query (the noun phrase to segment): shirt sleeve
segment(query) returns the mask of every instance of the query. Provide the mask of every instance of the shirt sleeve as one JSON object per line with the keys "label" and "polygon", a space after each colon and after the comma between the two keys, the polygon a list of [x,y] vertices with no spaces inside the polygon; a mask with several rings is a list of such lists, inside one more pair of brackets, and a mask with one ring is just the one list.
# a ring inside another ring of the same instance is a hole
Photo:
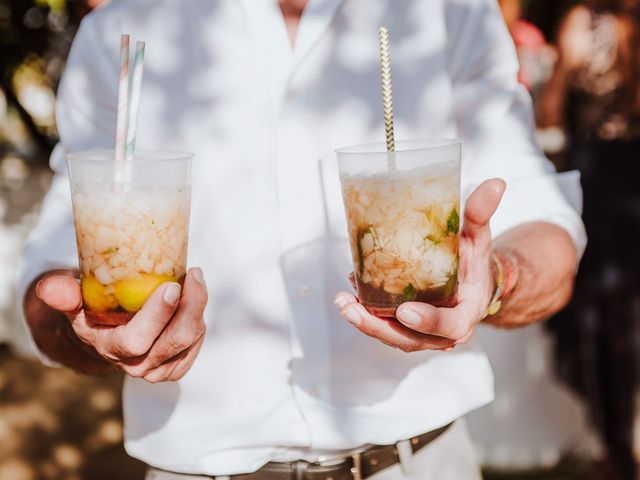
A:
{"label": "shirt sleeve", "polygon": [[567,231],[573,240],[580,258],[586,245],[586,236],[581,217],[581,189],[578,175],[558,176],[551,162],[546,158],[535,140],[535,129],[531,99],[525,88],[517,82],[518,62],[514,46],[495,0],[449,0],[447,4],[446,18],[449,54],[449,66],[453,90],[453,109],[459,133],[463,141],[464,155],[462,173],[465,197],[484,180],[496,177],[503,178],[507,183],[506,193],[491,223],[493,235],[497,235],[520,224],[535,221],[545,221],[559,225]]}
{"label": "shirt sleeve", "polygon": [[[60,140],[49,160],[54,174],[50,188],[44,199],[40,215],[35,227],[28,236],[18,271],[16,290],[20,304],[28,288],[35,279],[46,271],[62,268],[78,268],[78,263],[66,159],[66,153],[90,149],[111,148],[115,134],[117,68],[113,61],[109,61],[110,56],[117,58],[117,49],[112,55],[105,55],[105,47],[97,39],[91,16],[83,21],[72,46],[63,78],[58,91],[56,117]],[[45,359],[35,350],[45,363],[52,364]]]}

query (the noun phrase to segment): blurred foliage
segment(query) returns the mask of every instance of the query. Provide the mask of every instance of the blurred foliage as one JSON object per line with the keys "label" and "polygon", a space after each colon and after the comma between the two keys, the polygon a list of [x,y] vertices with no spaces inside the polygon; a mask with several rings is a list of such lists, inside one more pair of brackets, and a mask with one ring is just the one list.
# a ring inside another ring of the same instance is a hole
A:
{"label": "blurred foliage", "polygon": [[30,163],[41,163],[45,161],[57,139],[54,116],[55,91],[64,67],[64,61],[80,18],[87,11],[85,1],[45,0],[0,0],[0,158],[10,154],[18,154]]}
{"label": "blurred foliage", "polygon": [[62,11],[65,7],[65,0],[37,0],[35,4],[47,6],[53,11]]}

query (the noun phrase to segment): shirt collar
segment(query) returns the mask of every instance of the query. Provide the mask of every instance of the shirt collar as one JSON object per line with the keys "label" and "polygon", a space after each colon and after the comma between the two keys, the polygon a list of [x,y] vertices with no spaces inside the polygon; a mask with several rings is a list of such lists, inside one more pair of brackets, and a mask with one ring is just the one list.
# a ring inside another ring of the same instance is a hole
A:
{"label": "shirt collar", "polygon": [[309,53],[328,28],[334,17],[339,6],[345,0],[310,0],[303,13],[296,37],[295,45],[292,51],[284,21],[277,0],[238,0],[245,12],[252,34],[263,49],[269,49],[269,58],[276,62],[283,61],[292,69]]}
{"label": "shirt collar", "polygon": [[294,51],[294,64],[299,63],[313,48],[327,30],[343,0],[310,0],[305,9],[303,14],[297,35]]}

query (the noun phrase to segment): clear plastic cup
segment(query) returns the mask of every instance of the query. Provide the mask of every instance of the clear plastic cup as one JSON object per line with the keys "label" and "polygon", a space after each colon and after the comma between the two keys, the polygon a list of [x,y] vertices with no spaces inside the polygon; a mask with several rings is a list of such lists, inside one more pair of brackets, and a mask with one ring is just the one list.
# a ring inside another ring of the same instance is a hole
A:
{"label": "clear plastic cup", "polygon": [[437,306],[451,306],[455,304],[458,288],[461,144],[459,140],[437,140],[400,141],[396,145],[396,152],[387,153],[384,142],[336,149],[338,161],[352,253],[357,294],[361,302],[371,313],[381,316],[393,316],[398,306],[407,301],[425,302]]}
{"label": "clear plastic cup", "polygon": [[125,163],[124,174],[126,181],[114,183],[115,151],[97,150],[68,154],[68,163],[81,277],[81,283],[85,315],[91,320],[99,324],[116,325],[127,323],[157,287],[165,282],[182,282],[186,271],[191,188],[191,168],[192,154],[179,152],[137,151],[132,161]]}

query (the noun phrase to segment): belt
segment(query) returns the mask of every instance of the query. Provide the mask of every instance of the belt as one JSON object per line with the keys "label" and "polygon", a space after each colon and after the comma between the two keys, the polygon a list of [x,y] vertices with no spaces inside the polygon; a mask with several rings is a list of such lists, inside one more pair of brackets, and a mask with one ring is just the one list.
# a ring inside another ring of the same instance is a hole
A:
{"label": "belt", "polygon": [[[257,471],[253,473],[210,478],[237,480],[363,480],[383,470],[399,463],[403,457],[417,452],[436,439],[449,429],[452,423],[440,428],[395,444],[386,446],[370,446],[339,454],[320,457],[316,462],[299,461],[287,462],[269,462]],[[187,474],[183,478],[188,479]]]}

